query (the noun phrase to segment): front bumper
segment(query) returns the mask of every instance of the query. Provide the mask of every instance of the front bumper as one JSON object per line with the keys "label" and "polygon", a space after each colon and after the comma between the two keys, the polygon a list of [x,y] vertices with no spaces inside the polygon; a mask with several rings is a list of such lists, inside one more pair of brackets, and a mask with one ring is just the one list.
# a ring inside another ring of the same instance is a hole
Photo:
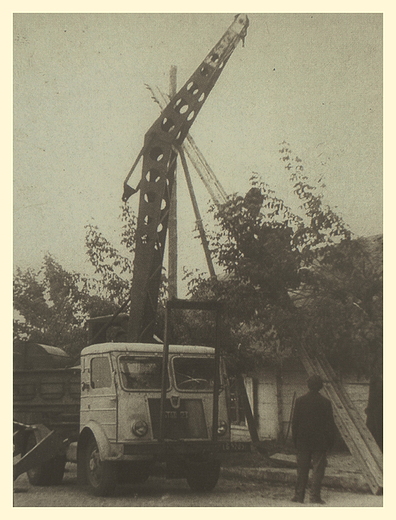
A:
{"label": "front bumper", "polygon": [[174,457],[189,455],[204,455],[208,454],[225,455],[233,453],[247,453],[251,451],[251,442],[211,441],[199,441],[167,440],[162,442],[132,443],[122,443],[112,447],[117,454],[112,460],[133,460],[145,458],[157,458],[166,459]]}
{"label": "front bumper", "polygon": [[190,441],[165,441],[161,442],[146,444],[124,444],[124,455],[138,455],[144,453],[158,455],[179,454],[183,455],[187,454],[202,453],[225,453],[246,452],[250,452],[251,446],[249,442],[238,442],[222,441],[218,442],[208,441],[198,441],[194,442]]}

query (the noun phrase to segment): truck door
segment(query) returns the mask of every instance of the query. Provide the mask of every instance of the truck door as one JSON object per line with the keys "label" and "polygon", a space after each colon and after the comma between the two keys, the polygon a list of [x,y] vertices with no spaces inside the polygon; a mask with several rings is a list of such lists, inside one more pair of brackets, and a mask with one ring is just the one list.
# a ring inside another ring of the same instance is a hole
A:
{"label": "truck door", "polygon": [[110,362],[110,358],[108,354],[98,354],[87,358],[85,362],[88,374],[86,374],[81,399],[81,426],[92,420],[100,424],[105,432],[110,441],[116,441],[117,431],[117,398],[115,385]]}

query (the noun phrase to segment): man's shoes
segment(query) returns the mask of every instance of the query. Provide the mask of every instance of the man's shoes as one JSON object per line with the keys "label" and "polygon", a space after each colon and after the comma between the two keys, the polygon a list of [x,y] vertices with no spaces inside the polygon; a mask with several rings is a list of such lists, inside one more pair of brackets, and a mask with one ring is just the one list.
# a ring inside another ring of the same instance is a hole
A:
{"label": "man's shoes", "polygon": [[291,500],[293,502],[300,503],[304,503],[304,499],[294,496]]}
{"label": "man's shoes", "polygon": [[326,504],[326,502],[320,498],[311,498],[310,501],[310,503],[317,504],[322,504],[322,505]]}

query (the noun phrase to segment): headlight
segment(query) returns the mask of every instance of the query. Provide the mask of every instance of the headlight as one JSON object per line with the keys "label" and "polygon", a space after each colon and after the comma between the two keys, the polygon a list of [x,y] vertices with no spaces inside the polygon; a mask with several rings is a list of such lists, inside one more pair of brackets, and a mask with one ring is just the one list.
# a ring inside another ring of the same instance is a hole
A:
{"label": "headlight", "polygon": [[225,421],[221,420],[219,423],[219,426],[217,431],[218,435],[222,436],[226,434],[227,430],[227,423]]}
{"label": "headlight", "polygon": [[142,437],[146,435],[148,431],[148,426],[146,422],[141,420],[137,421],[132,424],[132,433],[138,437]]}

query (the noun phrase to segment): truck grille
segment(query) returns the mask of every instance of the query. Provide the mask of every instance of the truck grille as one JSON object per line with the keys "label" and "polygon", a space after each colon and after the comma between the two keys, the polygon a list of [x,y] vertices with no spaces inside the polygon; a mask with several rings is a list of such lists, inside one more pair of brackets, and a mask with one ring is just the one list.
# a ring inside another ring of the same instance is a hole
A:
{"label": "truck grille", "polygon": [[[180,405],[177,409],[173,408],[168,398],[165,402],[164,439],[208,439],[208,434],[205,419],[203,405],[201,399],[180,399]],[[159,438],[160,412],[160,399],[149,399],[149,408],[154,438]]]}

